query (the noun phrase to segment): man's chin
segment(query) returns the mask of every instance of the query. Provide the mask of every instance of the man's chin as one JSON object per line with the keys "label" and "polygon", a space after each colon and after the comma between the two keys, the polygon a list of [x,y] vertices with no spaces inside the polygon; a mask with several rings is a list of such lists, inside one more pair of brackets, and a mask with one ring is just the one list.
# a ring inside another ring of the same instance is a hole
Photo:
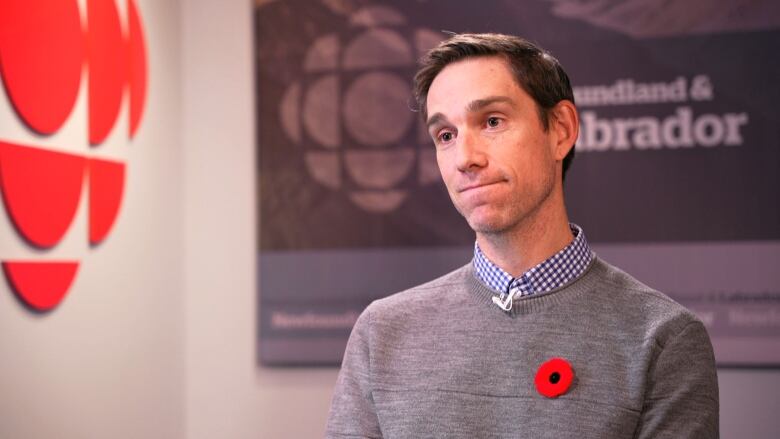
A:
{"label": "man's chin", "polygon": [[477,233],[489,235],[495,234],[499,234],[507,230],[508,226],[499,216],[484,216],[473,215],[466,219],[470,227]]}

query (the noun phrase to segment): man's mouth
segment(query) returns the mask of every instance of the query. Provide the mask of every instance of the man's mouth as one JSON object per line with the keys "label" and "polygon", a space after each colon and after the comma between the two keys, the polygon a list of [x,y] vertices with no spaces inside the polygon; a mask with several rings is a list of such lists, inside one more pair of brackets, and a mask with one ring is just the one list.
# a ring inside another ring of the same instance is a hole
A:
{"label": "man's mouth", "polygon": [[470,183],[465,185],[458,189],[458,193],[463,193],[471,190],[478,189],[494,185],[501,183],[501,181],[492,181],[488,182]]}

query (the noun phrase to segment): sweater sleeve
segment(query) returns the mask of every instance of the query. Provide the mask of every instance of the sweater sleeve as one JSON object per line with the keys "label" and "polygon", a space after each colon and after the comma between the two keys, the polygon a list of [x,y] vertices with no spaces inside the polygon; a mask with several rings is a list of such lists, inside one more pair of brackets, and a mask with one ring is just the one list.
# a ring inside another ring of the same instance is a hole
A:
{"label": "sweater sleeve", "polygon": [[370,382],[370,312],[367,308],[359,317],[350,335],[333,395],[325,434],[325,438],[378,438],[382,437],[372,398]]}
{"label": "sweater sleeve", "polygon": [[695,320],[690,322],[666,342],[649,371],[648,382],[641,417],[635,437],[639,439],[660,438],[702,438],[711,439],[719,437],[719,411],[717,375],[712,347],[705,328],[701,322]]}

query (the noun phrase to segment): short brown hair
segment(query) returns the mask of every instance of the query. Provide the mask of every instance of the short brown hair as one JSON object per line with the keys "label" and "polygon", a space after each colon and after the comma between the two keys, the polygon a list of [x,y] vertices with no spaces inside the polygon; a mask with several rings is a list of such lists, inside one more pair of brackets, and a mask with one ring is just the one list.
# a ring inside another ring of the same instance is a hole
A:
{"label": "short brown hair", "polygon": [[[485,33],[481,34],[457,34],[442,42],[424,55],[420,62],[421,65],[414,78],[413,92],[422,118],[427,119],[427,94],[434,79],[447,65],[466,58],[489,56],[499,56],[505,59],[517,83],[536,102],[541,122],[545,130],[549,127],[550,112],[557,103],[563,100],[568,100],[574,103],[574,96],[568,76],[557,59],[540,47],[522,38],[505,34]],[[562,165],[564,177],[574,157],[575,150],[573,146],[564,159]]]}

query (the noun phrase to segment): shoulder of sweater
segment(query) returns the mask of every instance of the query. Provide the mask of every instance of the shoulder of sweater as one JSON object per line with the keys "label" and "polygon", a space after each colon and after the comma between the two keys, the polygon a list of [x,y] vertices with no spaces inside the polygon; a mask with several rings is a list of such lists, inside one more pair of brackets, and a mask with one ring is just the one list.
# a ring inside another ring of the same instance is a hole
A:
{"label": "shoulder of sweater", "polygon": [[646,319],[648,324],[655,326],[664,326],[670,333],[677,333],[690,324],[695,323],[703,324],[699,318],[691,311],[667,295],[643,283],[624,271],[597,257],[592,268],[598,276],[598,282],[599,288],[602,292],[602,300],[614,302],[624,302],[626,307],[630,307],[638,311],[636,316],[641,316]]}
{"label": "shoulder of sweater", "polygon": [[[373,314],[384,314],[406,310],[422,305],[427,305],[433,303],[440,303],[442,299],[442,292],[447,291],[451,293],[455,290],[465,290],[467,276],[473,275],[470,261],[469,263],[446,274],[440,277],[427,282],[396,293],[381,299],[376,300],[369,305],[368,310]],[[453,294],[447,294],[446,298],[453,298]]]}

